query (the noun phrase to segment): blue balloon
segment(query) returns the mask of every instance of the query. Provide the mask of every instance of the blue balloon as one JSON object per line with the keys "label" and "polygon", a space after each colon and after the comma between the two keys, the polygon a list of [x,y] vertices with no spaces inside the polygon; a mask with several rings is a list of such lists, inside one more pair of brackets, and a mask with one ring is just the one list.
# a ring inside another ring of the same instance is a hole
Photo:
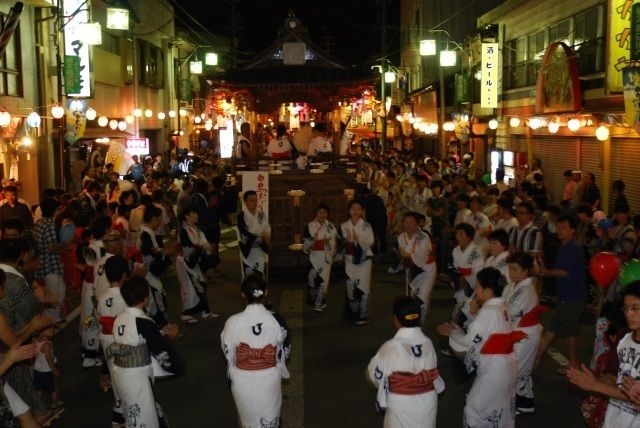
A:
{"label": "blue balloon", "polygon": [[609,218],[606,218],[601,220],[597,222],[598,227],[606,231],[614,226],[614,224],[613,220]]}

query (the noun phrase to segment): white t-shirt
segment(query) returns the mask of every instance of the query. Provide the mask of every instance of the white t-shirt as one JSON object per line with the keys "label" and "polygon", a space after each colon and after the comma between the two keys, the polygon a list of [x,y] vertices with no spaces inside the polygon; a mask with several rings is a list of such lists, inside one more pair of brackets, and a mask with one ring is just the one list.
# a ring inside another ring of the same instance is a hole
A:
{"label": "white t-shirt", "polygon": [[[617,349],[619,363],[618,372],[616,383],[619,387],[622,383],[622,376],[627,375],[637,379],[640,377],[640,343],[634,341],[632,332],[626,334],[618,344]],[[611,398],[608,405],[603,426],[609,428],[634,428],[640,426],[640,414],[635,406],[628,402],[618,400]]]}

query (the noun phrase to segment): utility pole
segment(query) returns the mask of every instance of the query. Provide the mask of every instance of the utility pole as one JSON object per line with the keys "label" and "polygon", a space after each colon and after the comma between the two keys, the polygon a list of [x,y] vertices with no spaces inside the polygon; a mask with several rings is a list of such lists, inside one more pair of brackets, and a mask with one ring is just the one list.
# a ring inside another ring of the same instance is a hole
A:
{"label": "utility pole", "polygon": [[237,27],[237,12],[236,5],[239,0],[231,0],[231,32],[232,32],[231,36],[230,57],[230,67],[234,68],[236,64],[236,49]]}
{"label": "utility pole", "polygon": [[385,73],[386,57],[385,59],[387,40],[387,31],[386,27],[387,19],[387,0],[379,0],[381,7],[381,17],[380,21],[381,27],[381,35],[380,56],[383,60],[381,70],[381,100],[383,112],[381,146],[382,151],[386,150],[387,134],[387,125],[388,119],[387,117],[388,113],[386,109],[385,84]]}

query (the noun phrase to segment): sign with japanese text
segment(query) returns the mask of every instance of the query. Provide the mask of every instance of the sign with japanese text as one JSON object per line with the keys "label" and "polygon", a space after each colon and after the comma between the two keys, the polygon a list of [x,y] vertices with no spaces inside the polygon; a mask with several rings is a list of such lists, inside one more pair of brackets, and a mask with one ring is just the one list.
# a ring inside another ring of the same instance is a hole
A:
{"label": "sign with japanese text", "polygon": [[622,70],[624,85],[624,99],[626,118],[626,123],[631,127],[637,131],[640,129],[640,67],[627,67]]}
{"label": "sign with japanese text", "polygon": [[[85,0],[64,0],[63,13],[65,17],[64,23],[65,59],[69,56],[77,57],[79,64],[77,68],[77,79],[79,83],[79,89],[76,93],[65,88],[66,95],[73,97],[91,97],[91,77],[90,54],[89,45],[82,38],[81,30],[78,24],[89,22],[89,15],[88,8]],[[65,63],[65,72],[68,69]],[[68,78],[65,73],[65,82]]]}
{"label": "sign with japanese text", "polygon": [[243,193],[250,190],[256,191],[257,195],[257,210],[264,212],[268,219],[269,203],[269,175],[267,171],[242,171],[242,191]]}
{"label": "sign with japanese text", "polygon": [[481,108],[497,108],[498,104],[498,79],[500,71],[499,66],[499,43],[482,43],[481,68]]}
{"label": "sign with japanese text", "polygon": [[125,140],[125,151],[131,155],[136,155],[141,156],[149,154],[149,142],[148,138],[129,138]]}
{"label": "sign with japanese text", "polygon": [[81,88],[80,79],[80,62],[79,57],[70,55],[66,55],[65,57],[63,69],[64,83],[64,87],[66,95],[74,94],[80,92]]}
{"label": "sign with japanese text", "polygon": [[640,62],[634,59],[631,51],[633,34],[632,27],[632,17],[633,9],[635,4],[640,4],[640,0],[612,0],[608,2],[609,8],[608,14],[609,18],[609,22],[607,38],[608,49],[606,81],[607,79],[607,88],[609,92],[622,92],[624,84],[622,70],[627,67],[632,67],[640,65]]}
{"label": "sign with japanese text", "polygon": [[455,91],[456,101],[460,103],[465,103],[469,102],[468,79],[468,74],[455,74]]}
{"label": "sign with japanese text", "polygon": [[234,132],[233,119],[227,118],[224,122],[225,126],[219,129],[220,158],[225,159],[231,158],[233,154],[234,144]]}

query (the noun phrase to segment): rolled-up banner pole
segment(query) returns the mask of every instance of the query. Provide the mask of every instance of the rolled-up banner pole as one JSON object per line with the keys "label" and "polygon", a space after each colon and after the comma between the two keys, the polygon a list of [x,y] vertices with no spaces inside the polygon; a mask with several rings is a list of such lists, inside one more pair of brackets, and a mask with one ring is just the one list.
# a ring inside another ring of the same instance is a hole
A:
{"label": "rolled-up banner pole", "polygon": [[23,2],[17,2],[10,10],[3,27],[0,36],[0,58],[2,58],[5,52],[7,46],[17,27],[23,8]]}

